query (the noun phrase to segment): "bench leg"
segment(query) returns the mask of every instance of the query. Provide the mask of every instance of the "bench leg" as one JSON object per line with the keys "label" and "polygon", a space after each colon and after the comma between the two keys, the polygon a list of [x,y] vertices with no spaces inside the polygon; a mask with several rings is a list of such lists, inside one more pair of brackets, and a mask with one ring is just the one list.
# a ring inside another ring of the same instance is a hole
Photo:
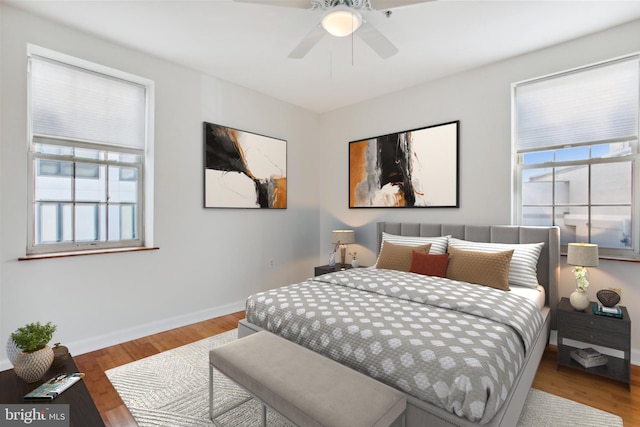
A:
{"label": "bench leg", "polygon": [[[217,413],[214,407],[214,394],[215,392],[214,375],[215,370],[213,365],[209,363],[209,418],[215,426],[222,426],[216,419],[229,412],[254,399],[260,402],[262,407],[262,411],[261,418],[263,427],[266,427],[266,405],[260,400],[254,397],[251,393],[247,392],[248,396],[242,400],[233,404],[232,406],[226,409],[218,409]],[[245,390],[241,386],[237,386]]]}
{"label": "bench leg", "polygon": [[209,366],[209,386],[208,384],[209,390],[209,416],[211,420],[215,425],[213,410],[213,400],[214,400],[213,396],[214,390],[213,391],[214,386],[213,381],[213,367],[210,363]]}

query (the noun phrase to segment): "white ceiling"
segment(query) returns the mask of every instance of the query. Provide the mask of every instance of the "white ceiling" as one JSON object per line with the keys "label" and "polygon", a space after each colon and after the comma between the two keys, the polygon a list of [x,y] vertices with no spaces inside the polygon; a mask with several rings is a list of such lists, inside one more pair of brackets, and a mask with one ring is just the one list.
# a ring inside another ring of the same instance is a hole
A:
{"label": "white ceiling", "polygon": [[380,11],[366,12],[365,19],[397,46],[399,53],[386,60],[380,58],[357,37],[335,38],[327,35],[302,59],[288,59],[288,54],[319,21],[321,11],[236,2],[232,0],[211,0],[63,1],[3,0],[8,4],[123,45],[128,46],[260,92],[316,112],[325,112],[406,88],[444,76],[566,41],[640,18],[640,1],[483,1],[440,0],[396,8],[389,19]]}

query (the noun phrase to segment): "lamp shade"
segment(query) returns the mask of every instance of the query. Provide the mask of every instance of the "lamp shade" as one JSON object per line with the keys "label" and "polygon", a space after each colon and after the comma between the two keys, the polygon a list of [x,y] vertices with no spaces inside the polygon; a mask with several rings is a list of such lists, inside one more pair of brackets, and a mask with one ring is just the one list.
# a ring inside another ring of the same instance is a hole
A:
{"label": "lamp shade", "polygon": [[331,34],[337,37],[342,37],[350,35],[360,27],[362,23],[362,18],[360,14],[354,10],[346,6],[337,6],[330,9],[324,16],[321,22],[324,29]]}
{"label": "lamp shade", "polygon": [[350,244],[355,243],[355,234],[353,230],[332,230],[332,243],[335,244],[339,243],[342,244]]}
{"label": "lamp shade", "polygon": [[569,243],[567,253],[567,264],[576,266],[587,267],[596,267],[599,265],[598,246],[597,244],[580,243]]}

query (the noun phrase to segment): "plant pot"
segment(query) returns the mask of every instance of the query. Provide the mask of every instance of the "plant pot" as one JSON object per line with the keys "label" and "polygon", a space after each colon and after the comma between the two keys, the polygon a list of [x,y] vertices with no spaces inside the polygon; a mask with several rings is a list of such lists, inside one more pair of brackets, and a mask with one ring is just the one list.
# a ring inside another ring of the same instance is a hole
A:
{"label": "plant pot", "polygon": [[18,354],[14,362],[14,372],[27,383],[32,383],[40,380],[49,369],[51,367],[54,357],[54,353],[50,346],[46,346],[43,348],[33,352],[25,352],[23,351]]}
{"label": "plant pot", "polygon": [[576,289],[570,296],[570,303],[575,310],[582,311],[586,309],[590,306],[590,301],[588,296],[586,292],[580,289]]}

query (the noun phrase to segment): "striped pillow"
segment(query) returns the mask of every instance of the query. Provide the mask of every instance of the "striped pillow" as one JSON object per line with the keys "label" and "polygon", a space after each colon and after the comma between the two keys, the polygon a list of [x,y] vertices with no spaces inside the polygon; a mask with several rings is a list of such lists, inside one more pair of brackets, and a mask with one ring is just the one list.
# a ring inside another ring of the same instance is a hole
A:
{"label": "striped pillow", "polygon": [[434,254],[442,254],[447,253],[447,248],[448,240],[450,236],[428,237],[407,236],[395,235],[384,232],[382,234],[382,242],[388,241],[393,244],[407,246],[420,246],[431,243],[431,248],[429,253]]}
{"label": "striped pillow", "polygon": [[537,264],[544,242],[528,244],[514,244],[492,243],[466,241],[454,238],[449,238],[449,245],[458,249],[487,252],[500,252],[510,250],[514,250],[509,269],[509,284],[534,288],[538,287],[537,272]]}

